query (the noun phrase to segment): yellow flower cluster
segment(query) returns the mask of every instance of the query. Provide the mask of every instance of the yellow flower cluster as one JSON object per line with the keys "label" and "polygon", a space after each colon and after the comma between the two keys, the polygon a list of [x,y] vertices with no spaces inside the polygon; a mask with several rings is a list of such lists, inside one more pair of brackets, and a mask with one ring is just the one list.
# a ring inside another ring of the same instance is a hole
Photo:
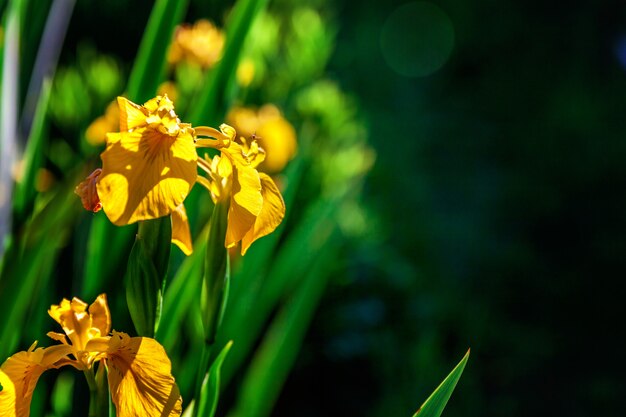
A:
{"label": "yellow flower cluster", "polygon": [[64,333],[49,332],[47,336],[60,343],[46,348],[36,348],[37,341],[26,351],[19,352],[8,358],[0,368],[0,417],[28,417],[33,393],[39,378],[44,371],[69,365],[80,371],[93,374],[96,363],[100,362],[106,366],[110,393],[118,417],[149,416],[179,416],[182,412],[182,399],[171,372],[171,364],[162,346],[154,339],[143,337],[131,337],[124,333],[111,331],[111,318],[106,296],[102,294],[89,306],[79,298],[63,299],[59,305],[52,305],[48,313],[62,328]]}
{"label": "yellow flower cluster", "polygon": [[[102,156],[102,169],[95,171],[75,189],[85,208],[92,211],[103,209],[109,219],[117,226],[172,215],[172,241],[188,255],[192,252],[192,242],[183,202],[197,180],[208,189],[215,203],[229,203],[228,226],[225,246],[229,248],[242,241],[242,255],[255,240],[273,231],[284,218],[285,208],[281,194],[271,178],[256,169],[266,156],[255,140],[238,139],[236,131],[228,125],[222,125],[219,131],[208,127],[195,127],[181,122],[175,112],[173,102],[166,96],[158,96],[142,105],[138,105],[122,97],[118,97],[120,132],[107,134],[107,144]],[[198,157],[196,148],[211,147],[221,152],[212,159]],[[207,177],[197,175],[198,166]]]}

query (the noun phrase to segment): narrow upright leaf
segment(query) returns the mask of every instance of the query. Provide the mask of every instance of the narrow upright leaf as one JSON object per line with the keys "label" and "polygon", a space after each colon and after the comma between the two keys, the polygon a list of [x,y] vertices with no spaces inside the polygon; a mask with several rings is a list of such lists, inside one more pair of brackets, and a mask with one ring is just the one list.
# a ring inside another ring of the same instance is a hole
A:
{"label": "narrow upright leaf", "polygon": [[468,348],[468,351],[460,362],[451,372],[430,396],[423,404],[413,417],[439,417],[442,413],[460,377],[469,358],[470,351]]}
{"label": "narrow upright leaf", "polygon": [[222,350],[213,363],[210,368],[204,379],[201,390],[201,394],[199,400],[198,411],[197,415],[205,417],[213,417],[216,411],[218,402],[220,386],[220,377],[221,367],[232,345],[232,341],[230,341]]}

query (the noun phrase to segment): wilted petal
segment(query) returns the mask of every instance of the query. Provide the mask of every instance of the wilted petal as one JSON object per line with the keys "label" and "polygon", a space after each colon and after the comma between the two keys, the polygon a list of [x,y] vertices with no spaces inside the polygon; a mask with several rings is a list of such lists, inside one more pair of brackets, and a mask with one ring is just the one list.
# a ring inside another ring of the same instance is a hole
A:
{"label": "wilted petal", "polygon": [[193,253],[193,244],[190,231],[187,214],[184,205],[180,204],[171,214],[172,228],[172,242],[178,246],[184,254],[188,256]]}
{"label": "wilted petal", "polygon": [[182,399],[171,372],[171,365],[164,349],[158,342],[153,339],[141,337],[130,337],[123,333],[114,332],[110,342],[107,354],[108,377],[111,396],[116,408],[116,417],[157,416],[179,416],[182,412]]}
{"label": "wilted petal", "polygon": [[261,190],[263,201],[263,205],[261,211],[257,217],[252,228],[246,234],[243,238],[241,252],[243,256],[248,248],[255,240],[272,232],[278,227],[285,215],[285,205],[279,190],[273,180],[266,174],[260,172],[260,177],[262,189]]}
{"label": "wilted petal", "polygon": [[89,176],[76,187],[74,192],[81,198],[82,205],[87,211],[98,212],[102,207],[96,188],[96,183],[99,176],[101,174],[102,170],[98,168],[92,172]]}
{"label": "wilted petal", "polygon": [[196,180],[197,172],[196,164],[197,156],[193,138],[187,130],[174,137],[160,132],[156,129],[148,128],[139,128],[131,132],[123,132],[109,135],[110,139],[106,149],[102,154],[103,170],[97,184],[98,194],[107,217],[116,225],[125,225],[141,220],[153,219],[170,214],[185,199]]}

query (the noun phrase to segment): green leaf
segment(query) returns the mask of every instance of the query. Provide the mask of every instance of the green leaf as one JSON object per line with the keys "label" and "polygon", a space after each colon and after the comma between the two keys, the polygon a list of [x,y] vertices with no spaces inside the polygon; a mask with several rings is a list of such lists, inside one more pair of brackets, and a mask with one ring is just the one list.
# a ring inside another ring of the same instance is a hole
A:
{"label": "green leaf", "polygon": [[460,377],[469,358],[470,351],[468,348],[468,351],[460,362],[430,396],[413,416],[414,417],[439,417],[443,411]]}
{"label": "green leaf", "polygon": [[232,341],[228,342],[214,361],[204,379],[202,386],[200,395],[197,415],[207,417],[214,417],[217,407],[220,388],[220,379],[221,367],[232,345]]}
{"label": "green leaf", "polygon": [[41,94],[36,109],[32,127],[24,154],[23,165],[24,172],[22,179],[16,186],[14,200],[14,206],[17,213],[24,216],[24,211],[31,206],[36,194],[35,184],[38,170],[40,169],[43,162],[44,154],[44,147],[46,143],[47,134],[46,129],[46,115],[50,94],[51,84],[47,79],[43,85]]}
{"label": "green leaf", "polygon": [[227,300],[230,277],[230,267],[228,250],[224,246],[228,221],[228,204],[222,202],[215,205],[210,222],[210,227],[207,239],[204,276],[202,286],[201,311],[205,335],[205,342],[210,345],[214,343],[216,333],[221,321]]}
{"label": "green leaf", "polygon": [[187,257],[176,272],[165,292],[161,321],[156,335],[156,339],[163,344],[167,351],[171,351],[178,339],[176,336],[179,331],[183,320],[185,316],[190,309],[195,310],[199,309],[199,299],[198,295],[201,289],[202,269],[205,257],[207,232],[205,229],[199,236],[194,243],[194,253]]}
{"label": "green leaf", "polygon": [[233,9],[230,20],[226,29],[226,44],[222,58],[215,68],[208,72],[204,88],[200,94],[190,121],[194,124],[202,124],[215,125],[220,123],[228,107],[227,102],[227,93],[233,84],[240,56],[248,33],[260,11],[264,8],[268,0],[238,0]]}
{"label": "green leaf", "polygon": [[163,290],[166,276],[171,244],[171,220],[169,215],[157,219],[140,222],[139,231],[129,257],[128,266],[125,282],[127,303],[135,328],[140,336],[154,337],[155,332],[159,324],[162,306]]}
{"label": "green leaf", "polygon": [[153,97],[159,84],[164,77],[166,66],[166,56],[175,26],[182,20],[188,4],[188,0],[157,0],[154,6],[142,39],[134,65],[130,75],[127,91],[129,98],[134,101],[144,102]]}

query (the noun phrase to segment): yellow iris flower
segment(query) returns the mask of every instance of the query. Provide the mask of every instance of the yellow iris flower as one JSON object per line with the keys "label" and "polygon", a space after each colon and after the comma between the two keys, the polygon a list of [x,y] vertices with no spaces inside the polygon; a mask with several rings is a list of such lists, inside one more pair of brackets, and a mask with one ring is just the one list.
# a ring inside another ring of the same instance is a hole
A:
{"label": "yellow iris flower", "polygon": [[[217,155],[212,158],[198,159],[198,165],[208,175],[208,179],[199,175],[198,182],[208,189],[215,203],[228,204],[228,222],[225,243],[226,248],[231,248],[241,241],[241,254],[244,255],[252,243],[259,238],[272,232],[281,223],[285,213],[285,205],[279,190],[273,180],[267,174],[257,171],[257,166],[265,159],[265,154],[254,139],[249,145],[242,137],[242,144],[235,142],[236,131],[228,125],[221,125],[221,133],[211,128],[197,128],[197,133],[217,138],[221,146],[213,146],[220,149],[222,155]],[[208,140],[197,139],[197,146],[211,146]]]}
{"label": "yellow iris flower", "polygon": [[116,225],[126,225],[137,221],[158,218],[169,214],[181,204],[189,193],[196,179],[197,154],[195,149],[193,128],[189,124],[181,123],[174,111],[174,104],[165,96],[159,96],[140,106],[122,97],[117,97],[120,113],[120,133],[107,133],[107,146],[101,157],[103,164],[101,173],[96,183],[97,193],[108,218]]}
{"label": "yellow iris flower", "polygon": [[[255,240],[272,232],[282,221],[285,211],[283,199],[275,183],[268,175],[259,172],[257,168],[265,159],[265,153],[254,140],[249,144],[236,142],[236,130],[224,124],[219,130],[203,126],[194,128],[177,118],[172,101],[166,96],[158,96],[141,106],[118,96],[120,132],[107,134],[107,147],[101,156],[103,164],[75,189],[86,209],[95,212],[102,209],[114,224],[123,225],[170,215],[172,220],[172,241],[187,255],[192,254],[192,241],[183,201],[196,181],[200,182],[210,191],[214,202],[225,202],[229,203],[228,228],[225,246],[231,248],[241,241],[243,255]],[[211,160],[198,158],[196,147],[206,147],[218,149],[222,153]],[[207,173],[209,179],[196,175],[198,166]]]}
{"label": "yellow iris flower", "polygon": [[76,297],[71,300],[63,299],[59,305],[52,305],[48,314],[63,327],[64,333],[49,332],[48,336],[61,343],[45,348],[36,348],[37,341],[26,351],[18,352],[6,360],[0,369],[0,417],[29,417],[30,405],[35,386],[42,373],[49,369],[70,365],[79,370],[92,373],[96,362],[102,362],[106,367],[110,393],[119,417],[148,416],[179,416],[182,412],[182,399],[171,372],[171,365],[163,347],[154,339],[142,337],[130,337],[124,333],[111,331],[111,318],[105,294],[101,294],[90,306]]}

